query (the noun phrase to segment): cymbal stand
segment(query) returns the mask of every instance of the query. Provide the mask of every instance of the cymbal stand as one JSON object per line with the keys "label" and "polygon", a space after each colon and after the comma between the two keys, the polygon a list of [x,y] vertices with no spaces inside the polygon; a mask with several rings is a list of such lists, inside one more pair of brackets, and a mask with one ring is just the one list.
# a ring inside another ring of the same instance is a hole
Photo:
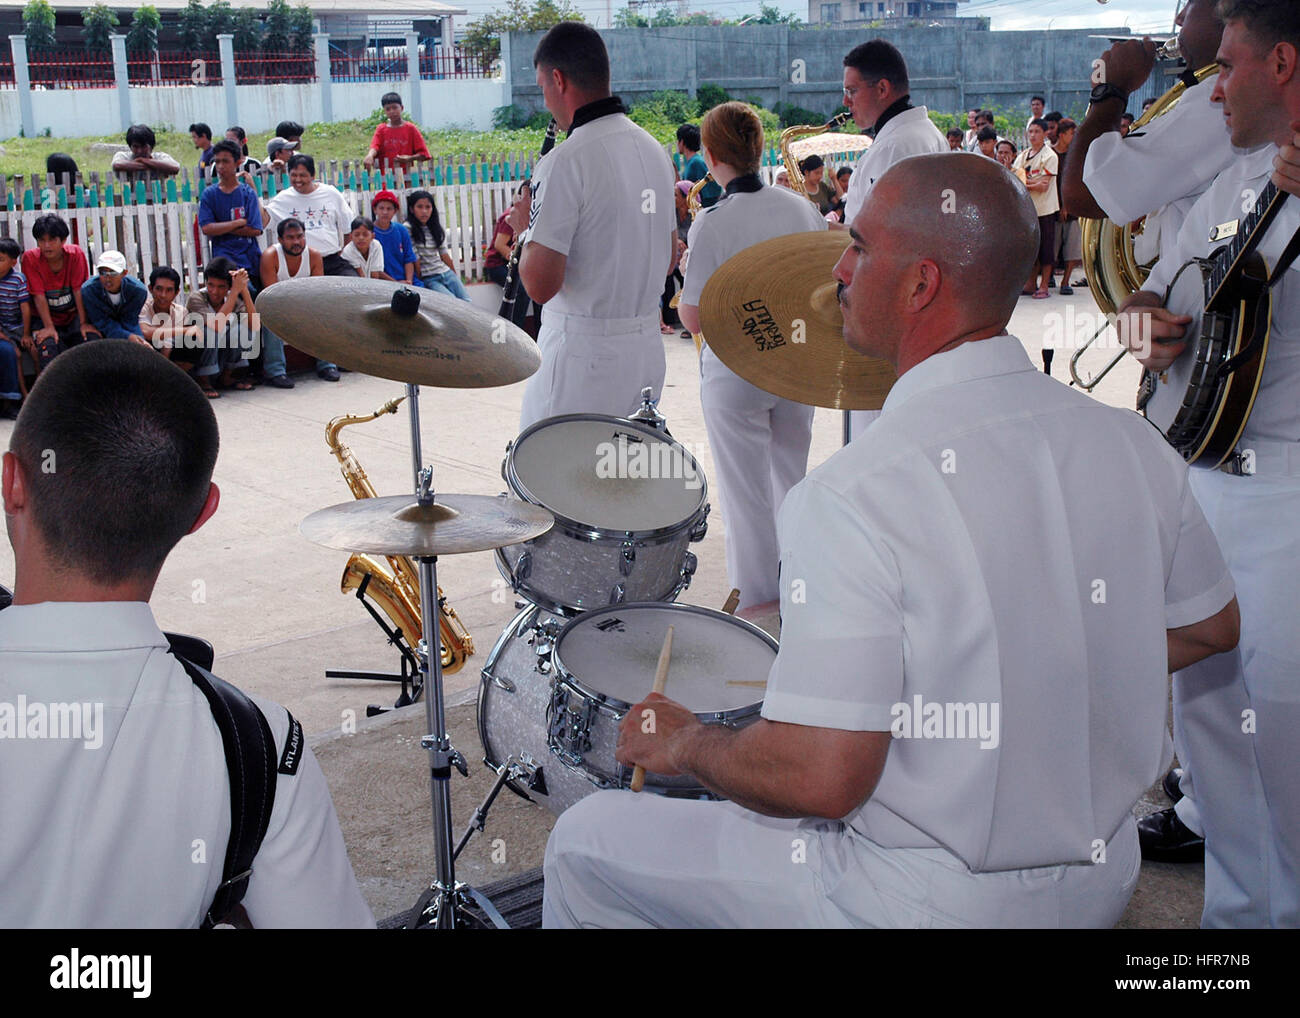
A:
{"label": "cymbal stand", "polygon": [[[464,757],[450,743],[446,728],[439,627],[435,615],[437,600],[436,556],[417,556],[423,636],[418,651],[422,671],[428,733],[421,740],[421,746],[430,752],[431,798],[435,844],[435,875],[428,890],[421,896],[412,920],[413,925],[429,925],[436,929],[452,929],[475,921],[466,913],[467,898],[472,898],[499,929],[508,926],[487,898],[466,885],[456,883],[454,873],[455,851],[452,826],[450,780],[452,766],[468,777],[468,767]],[[434,504],[433,469],[423,464],[421,448],[418,385],[406,384],[411,431],[412,457],[416,494],[421,507]]]}

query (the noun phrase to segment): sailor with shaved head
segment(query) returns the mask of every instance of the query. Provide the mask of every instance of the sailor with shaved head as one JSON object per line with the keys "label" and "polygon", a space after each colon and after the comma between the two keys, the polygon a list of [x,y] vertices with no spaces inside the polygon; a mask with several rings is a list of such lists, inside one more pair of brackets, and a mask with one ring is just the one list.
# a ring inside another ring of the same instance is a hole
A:
{"label": "sailor with shaved head", "polygon": [[[724,801],[679,800],[619,790],[596,793],[563,813],[547,844],[544,924],[551,926],[1033,926],[1110,926],[1120,918],[1136,884],[1140,860],[1132,807],[1168,763],[1167,672],[1236,645],[1238,622],[1232,579],[1187,483],[1187,467],[1147,422],[1072,391],[1038,372],[1007,325],[1038,245],[1037,218],[1026,194],[1002,167],[973,153],[906,158],[881,177],[850,224],[853,242],[837,265],[846,344],[894,363],[899,376],[875,424],[791,489],[780,511],[782,641],[766,685],[761,720],[740,730],[702,724],[682,705],[654,693],[627,712],[617,759],[665,776],[686,772]],[[1024,548],[1046,549],[1028,562]]]}

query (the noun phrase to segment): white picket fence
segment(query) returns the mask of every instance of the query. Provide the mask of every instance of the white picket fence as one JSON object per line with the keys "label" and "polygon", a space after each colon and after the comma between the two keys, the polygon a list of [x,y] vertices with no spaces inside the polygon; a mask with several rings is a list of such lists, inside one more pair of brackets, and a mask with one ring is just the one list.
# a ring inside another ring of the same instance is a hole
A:
{"label": "white picket fence", "polygon": [[[91,265],[104,250],[119,250],[125,255],[130,271],[146,282],[154,267],[164,263],[180,271],[187,290],[202,287],[201,268],[210,255],[209,239],[197,228],[197,201],[158,204],[104,207],[54,208],[27,210],[0,210],[0,235],[15,238],[24,249],[36,246],[30,230],[36,218],[51,211],[61,216],[73,231],[69,240],[86,249]],[[463,277],[472,282],[484,280],[484,247],[491,243],[496,220],[507,207],[518,182],[504,181],[430,187],[456,264]],[[354,215],[371,216],[370,205],[375,191],[344,191],[344,196]],[[274,229],[268,227],[262,238],[263,249],[277,242]],[[399,217],[405,219],[405,196],[412,188],[393,189],[403,201]]]}

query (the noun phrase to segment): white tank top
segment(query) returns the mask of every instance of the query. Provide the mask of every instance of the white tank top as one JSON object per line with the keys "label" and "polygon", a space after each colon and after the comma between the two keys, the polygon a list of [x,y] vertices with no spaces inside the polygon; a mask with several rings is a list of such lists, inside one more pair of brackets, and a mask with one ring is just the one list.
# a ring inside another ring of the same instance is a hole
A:
{"label": "white tank top", "polygon": [[283,248],[282,244],[277,243],[273,248],[277,255],[277,281],[283,281],[293,278],[306,278],[310,276],[310,247],[305,247],[301,255],[299,270],[292,274],[289,273],[287,263],[287,255]]}

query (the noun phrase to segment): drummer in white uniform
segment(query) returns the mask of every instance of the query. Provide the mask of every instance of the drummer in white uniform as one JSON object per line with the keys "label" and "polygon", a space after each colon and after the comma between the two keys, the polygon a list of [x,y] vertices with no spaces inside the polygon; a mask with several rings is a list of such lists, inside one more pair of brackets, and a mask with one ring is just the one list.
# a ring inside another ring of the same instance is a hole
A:
{"label": "drummer in white uniform", "polygon": [[[666,697],[652,693],[624,716],[617,759],[658,774],[688,773],[729,802],[689,801],[615,790],[597,792],[561,815],[546,847],[544,926],[1098,926],[1116,923],[1136,885],[1140,860],[1131,808],[1166,763],[1167,672],[1236,645],[1238,620],[1231,576],[1187,483],[1187,465],[1145,421],[1062,386],[1036,370],[1007,326],[1037,249],[1037,219],[1027,195],[1003,169],[979,155],[943,154],[906,160],[887,173],[852,225],[854,242],[836,267],[849,346],[894,363],[899,376],[878,421],[791,490],[780,512],[782,643],[767,680],[761,720],[740,730],[705,724],[674,700],[670,662]],[[946,215],[931,196],[950,186],[961,193],[961,215]],[[1023,547],[1056,549],[1026,570]],[[1071,469],[1101,462],[1107,471]],[[1064,527],[1070,542],[1049,539]]]}
{"label": "drummer in white uniform", "polygon": [[[775,515],[788,490],[805,475],[814,408],[769,394],[736,375],[708,348],[706,335],[701,355],[701,401],[726,518],[726,552],[729,583],[740,592],[740,610],[777,599],[779,554]],[[789,190],[764,186],[758,173],[763,147],[762,124],[750,106],[731,101],[711,109],[701,124],[704,157],[716,181],[725,188],[723,199],[699,215],[688,234],[689,255],[679,314],[692,333],[701,333],[699,307],[702,291],[710,276],[734,254],[772,237],[827,228],[815,205]]]}
{"label": "drummer in white uniform", "polygon": [[[854,48],[844,57],[843,97],[856,125],[862,130],[873,129],[873,143],[859,158],[854,166],[845,200],[844,225],[834,228],[846,228],[853,222],[874,185],[893,165],[908,157],[949,151],[946,139],[930,120],[926,107],[911,105],[909,76],[905,60],[898,49],[884,39],[873,39]],[[878,415],[879,411],[854,411],[850,413],[852,437],[856,437]]]}
{"label": "drummer in white uniform", "polygon": [[[1234,150],[1221,108],[1211,100],[1218,74],[1196,84],[1194,71],[1213,63],[1224,27],[1215,10],[1215,0],[1192,0],[1178,13],[1179,45],[1189,69],[1181,78],[1187,89],[1173,108],[1126,136],[1120,134],[1120,120],[1130,95],[1146,81],[1155,66],[1156,48],[1150,41],[1127,40],[1116,43],[1102,55],[1104,74],[1092,91],[1091,106],[1070,147],[1062,173],[1062,201],[1072,214],[1123,224],[1147,216],[1134,248],[1140,262],[1159,260],[1175,264],[1178,235],[1188,211],[1218,175],[1234,161]],[[1181,770],[1166,778],[1165,787],[1180,794],[1174,806],[1140,819],[1139,831],[1144,857],[1156,861],[1198,861],[1203,855],[1205,830],[1196,801],[1192,756],[1185,739],[1182,713],[1175,710],[1173,736]],[[1202,698],[1199,706],[1188,704],[1187,711],[1209,708],[1209,701]],[[1212,873],[1206,883],[1211,890],[1218,882]]]}
{"label": "drummer in white uniform", "polygon": [[[546,307],[537,341],[543,364],[529,382],[522,402],[521,429],[552,415],[587,412],[624,416],[636,410],[644,386],[659,395],[667,368],[658,310],[665,277],[676,263],[675,169],[660,145],[628,117],[621,101],[610,94],[609,59],[601,35],[587,25],[564,21],[547,32],[533,54],[544,102],[567,137],[535,167],[528,233],[519,266],[521,283],[533,300]],[[519,236],[526,225],[521,207],[509,220]]]}

